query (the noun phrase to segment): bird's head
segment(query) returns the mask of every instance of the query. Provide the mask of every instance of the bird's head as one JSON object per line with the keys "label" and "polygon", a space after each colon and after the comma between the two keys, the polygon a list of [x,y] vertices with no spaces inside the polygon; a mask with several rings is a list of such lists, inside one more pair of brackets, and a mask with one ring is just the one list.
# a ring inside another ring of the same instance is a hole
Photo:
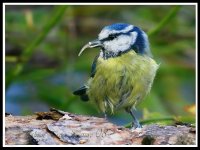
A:
{"label": "bird's head", "polygon": [[138,27],[137,27],[133,25],[122,23],[117,23],[104,27],[98,35],[98,39],[91,41],[82,48],[79,54],[79,57],[83,51],[87,48],[101,47],[100,57],[101,56],[105,58],[115,57],[127,52],[130,50],[134,50],[138,54],[151,56],[151,53],[149,47],[149,43],[148,38],[145,32]]}

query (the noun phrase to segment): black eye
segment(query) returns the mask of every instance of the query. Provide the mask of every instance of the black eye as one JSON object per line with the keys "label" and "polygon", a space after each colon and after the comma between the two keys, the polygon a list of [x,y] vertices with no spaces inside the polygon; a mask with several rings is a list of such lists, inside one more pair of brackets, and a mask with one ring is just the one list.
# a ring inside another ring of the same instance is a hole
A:
{"label": "black eye", "polygon": [[101,40],[103,42],[107,41],[111,41],[117,37],[117,35],[109,35],[108,37]]}
{"label": "black eye", "polygon": [[108,40],[112,40],[116,38],[116,35],[109,35]]}

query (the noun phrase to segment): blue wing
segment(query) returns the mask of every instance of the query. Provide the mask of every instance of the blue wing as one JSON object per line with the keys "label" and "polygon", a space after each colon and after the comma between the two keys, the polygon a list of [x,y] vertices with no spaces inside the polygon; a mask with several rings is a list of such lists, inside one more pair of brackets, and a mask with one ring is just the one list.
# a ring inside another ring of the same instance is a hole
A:
{"label": "blue wing", "polygon": [[89,76],[93,78],[95,76],[96,70],[96,64],[99,57],[99,55],[97,55],[94,60],[92,64],[91,75]]}

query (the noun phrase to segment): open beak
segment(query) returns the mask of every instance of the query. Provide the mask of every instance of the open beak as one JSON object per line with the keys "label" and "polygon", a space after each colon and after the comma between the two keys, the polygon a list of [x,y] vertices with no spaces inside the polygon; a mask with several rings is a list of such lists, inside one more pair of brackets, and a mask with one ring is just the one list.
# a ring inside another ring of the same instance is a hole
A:
{"label": "open beak", "polygon": [[91,41],[85,45],[84,46],[79,53],[78,56],[80,56],[85,49],[90,48],[98,47],[102,47],[102,45],[101,41],[99,41],[98,39],[96,40]]}

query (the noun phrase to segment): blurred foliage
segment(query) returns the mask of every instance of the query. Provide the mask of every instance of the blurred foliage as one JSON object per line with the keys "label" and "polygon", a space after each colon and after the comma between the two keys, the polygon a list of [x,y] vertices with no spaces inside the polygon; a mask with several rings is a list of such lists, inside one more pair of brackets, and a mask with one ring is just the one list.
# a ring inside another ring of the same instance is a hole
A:
{"label": "blurred foliage", "polygon": [[[172,123],[172,121],[179,121],[195,123],[196,110],[195,93],[195,20],[195,6],[174,6],[166,5],[158,6],[149,5],[141,6],[137,5],[109,6],[52,6],[26,5],[22,6],[8,5],[6,7],[5,21],[6,55],[6,112],[25,115],[30,114],[34,111],[42,111],[51,107],[81,114],[100,115],[93,104],[83,102],[77,97],[72,94],[72,92],[86,82],[89,77],[92,62],[94,58],[98,53],[99,49],[93,49],[79,57],[77,55],[82,46],[91,40],[95,39],[102,28],[107,25],[118,22],[123,22],[133,24],[140,27],[149,34],[149,38],[154,59],[160,64],[151,92],[147,97],[137,108],[141,122],[148,123],[159,121],[162,123]],[[130,119],[126,113],[122,112],[115,115],[119,120],[125,116]]]}

